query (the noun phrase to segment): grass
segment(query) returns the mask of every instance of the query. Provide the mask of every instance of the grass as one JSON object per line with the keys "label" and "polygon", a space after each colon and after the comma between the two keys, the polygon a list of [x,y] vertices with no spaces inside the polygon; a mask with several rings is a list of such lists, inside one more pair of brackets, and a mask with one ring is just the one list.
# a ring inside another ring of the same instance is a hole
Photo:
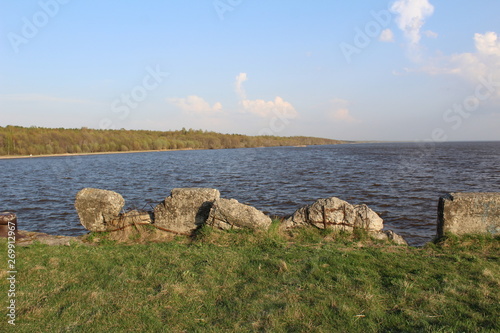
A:
{"label": "grass", "polygon": [[[283,236],[275,223],[269,232],[254,233],[245,231],[220,232],[204,227],[194,239],[178,237],[170,242],[134,245],[114,244],[108,241],[96,246],[73,245],[52,247],[36,244],[26,248],[17,247],[16,331],[29,332],[243,332],[498,332],[500,328],[500,239],[474,236],[462,238],[449,237],[421,248],[411,248],[372,241],[362,234],[351,236],[305,228]],[[0,281],[0,289],[6,298],[8,286],[4,275]],[[0,328],[8,328],[5,309]],[[0,251],[7,254],[7,246],[2,242]]]}

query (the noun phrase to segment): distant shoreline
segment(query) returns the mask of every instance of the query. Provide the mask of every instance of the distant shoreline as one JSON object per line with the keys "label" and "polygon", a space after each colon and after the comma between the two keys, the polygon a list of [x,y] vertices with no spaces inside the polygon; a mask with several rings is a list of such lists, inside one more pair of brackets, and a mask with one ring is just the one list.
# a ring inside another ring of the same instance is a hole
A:
{"label": "distant shoreline", "polygon": [[184,148],[182,149],[178,149],[156,150],[149,150],[127,151],[117,151],[105,152],[83,153],[70,153],[56,154],[34,155],[4,155],[0,156],[0,159],[23,159],[30,158],[53,157],[63,157],[80,156],[95,155],[118,154],[136,153],[155,152],[179,151],[198,150],[208,150],[208,148]]}
{"label": "distant shoreline", "polygon": [[[199,150],[212,150],[235,149],[258,148],[288,147],[300,147],[317,146],[321,145],[301,145],[299,146],[269,146],[253,147],[231,148],[217,148],[213,149],[209,148],[187,148],[175,149],[153,150],[122,151],[101,152],[87,153],[70,153],[56,154],[34,155],[4,155],[0,156],[0,160],[5,159],[27,159],[31,158],[54,157],[63,157],[80,156],[95,155],[118,154],[136,153],[157,152],[182,151]],[[349,142],[336,143],[339,144],[347,144],[351,142]]]}
{"label": "distant shoreline", "polygon": [[[118,154],[140,153],[155,152],[183,151],[198,150],[212,150],[235,149],[258,148],[288,147],[298,147],[321,146],[321,145],[307,145],[285,146],[268,146],[252,147],[230,148],[186,148],[174,149],[152,150],[117,151],[104,152],[84,153],[71,153],[55,154],[31,155],[1,155],[0,160],[13,159],[41,158],[44,157],[61,157],[82,156],[95,155]],[[412,143],[412,141],[343,141],[332,145],[343,144],[366,144],[389,143]],[[498,142],[496,141],[476,141],[479,142]],[[461,141],[452,141],[455,142],[463,142]],[[472,142],[477,142],[475,141],[469,141]]]}
{"label": "distant shoreline", "polygon": [[[61,157],[82,156],[95,155],[118,154],[136,153],[157,152],[179,151],[202,150],[211,150],[234,149],[257,148],[289,147],[301,147],[318,146],[322,145],[297,145],[295,146],[268,146],[252,147],[230,148],[188,148],[174,149],[152,150],[145,150],[123,151],[98,152],[90,153],[70,153],[54,154],[32,155],[1,155],[0,160],[7,159],[24,159],[31,158],[54,157]],[[342,144],[354,144],[377,143],[387,143],[387,141],[342,141],[333,145]]]}
{"label": "distant shoreline", "polygon": [[13,126],[9,125],[5,127],[0,126],[0,137],[3,142],[0,148],[0,158],[4,159],[38,157],[67,156],[81,156],[95,154],[137,153],[142,152],[187,150],[236,148],[253,147],[263,147],[336,144],[345,142],[340,140],[302,136],[283,137],[271,135],[252,136],[240,134],[225,134],[200,130],[186,129],[175,131],[128,130],[124,129],[116,130],[91,129],[83,127],[78,129],[32,127]]}

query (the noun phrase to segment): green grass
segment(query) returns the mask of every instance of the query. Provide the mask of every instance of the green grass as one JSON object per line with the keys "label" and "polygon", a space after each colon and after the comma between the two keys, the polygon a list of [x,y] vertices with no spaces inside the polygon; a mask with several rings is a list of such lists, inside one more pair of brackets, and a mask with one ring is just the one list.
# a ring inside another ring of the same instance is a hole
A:
{"label": "green grass", "polygon": [[[38,244],[26,248],[16,247],[17,265],[17,310],[16,331],[25,332],[264,332],[498,332],[500,328],[500,239],[486,237],[448,238],[422,248],[411,248],[370,241],[365,235],[350,236],[309,229],[300,230],[291,235],[281,235],[275,223],[268,233],[255,233],[244,231],[219,232],[204,227],[195,239],[178,238],[168,243],[124,245],[107,242],[96,246],[75,245],[51,247]],[[7,283],[4,275],[0,283],[2,299],[7,299]],[[5,309],[0,329],[9,329]],[[7,246],[2,242],[0,253],[7,253]]]}

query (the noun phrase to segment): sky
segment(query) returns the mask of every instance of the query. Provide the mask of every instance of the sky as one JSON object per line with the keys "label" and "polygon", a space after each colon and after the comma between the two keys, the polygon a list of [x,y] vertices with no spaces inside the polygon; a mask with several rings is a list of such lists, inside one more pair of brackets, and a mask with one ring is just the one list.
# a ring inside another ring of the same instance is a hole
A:
{"label": "sky", "polygon": [[482,0],[302,1],[227,0],[165,1],[26,0],[20,1],[0,0],[0,126],[7,125],[74,128],[170,130],[185,128],[252,135],[311,136],[347,140],[432,141],[500,140],[500,0]]}

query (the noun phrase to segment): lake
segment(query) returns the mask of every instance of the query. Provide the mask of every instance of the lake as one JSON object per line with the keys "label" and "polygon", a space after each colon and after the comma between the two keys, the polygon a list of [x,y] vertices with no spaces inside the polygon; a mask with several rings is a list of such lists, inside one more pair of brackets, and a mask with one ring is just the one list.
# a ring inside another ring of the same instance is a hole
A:
{"label": "lake", "polygon": [[439,196],[447,192],[471,191],[482,192],[500,192],[500,142],[449,142],[445,143],[376,143],[299,147],[286,147],[150,152],[142,153],[47,157],[0,160],[1,179],[0,210],[17,213],[19,229],[74,236],[85,233],[74,208],[75,194],[85,186],[116,191],[126,199],[126,208],[151,209],[170,194],[171,189],[179,187],[207,187],[219,189],[222,197],[233,198],[262,210],[268,214],[281,216],[292,214],[296,209],[317,199],[334,196],[354,204],[366,204],[384,219],[385,229],[391,229],[400,234],[412,245],[421,245],[433,238],[436,233],[437,204]]}

